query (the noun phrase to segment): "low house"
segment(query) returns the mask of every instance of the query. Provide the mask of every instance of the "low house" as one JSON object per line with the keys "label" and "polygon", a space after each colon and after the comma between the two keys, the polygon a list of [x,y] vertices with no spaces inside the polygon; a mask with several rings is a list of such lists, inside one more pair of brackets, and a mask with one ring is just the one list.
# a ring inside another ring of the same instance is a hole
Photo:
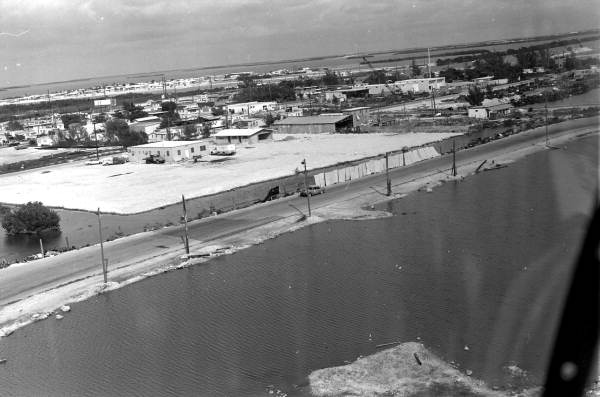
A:
{"label": "low house", "polygon": [[495,119],[506,115],[510,112],[513,107],[511,104],[495,104],[497,105],[481,106],[475,106],[468,108],[468,117],[472,118],[487,119]]}
{"label": "low house", "polygon": [[349,114],[323,114],[316,116],[288,117],[284,119],[276,121],[272,126],[281,134],[307,134],[343,132],[353,128],[353,115]]}
{"label": "low house", "polygon": [[261,128],[248,128],[246,129],[225,129],[218,132],[212,136],[218,145],[225,144],[255,144],[262,141],[272,141],[273,137],[273,132],[271,129]]}
{"label": "low house", "polygon": [[195,156],[205,154],[209,143],[203,140],[197,140],[193,141],[164,141],[129,147],[128,151],[130,155],[130,160],[137,162],[144,162],[146,158],[152,155],[163,157],[167,163],[171,163],[193,159]]}

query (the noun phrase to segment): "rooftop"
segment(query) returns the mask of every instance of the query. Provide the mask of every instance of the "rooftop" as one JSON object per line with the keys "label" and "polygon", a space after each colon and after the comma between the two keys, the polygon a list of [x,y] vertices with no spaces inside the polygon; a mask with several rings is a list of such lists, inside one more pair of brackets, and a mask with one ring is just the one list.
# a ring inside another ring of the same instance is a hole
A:
{"label": "rooftop", "polygon": [[321,124],[332,124],[340,122],[345,120],[351,117],[351,115],[332,115],[322,114],[324,115],[312,116],[288,117],[282,120],[278,120],[273,124],[278,125],[298,125]]}
{"label": "rooftop", "polygon": [[270,131],[270,130],[263,128],[250,128],[248,129],[224,129],[213,135],[213,137],[249,137],[254,135],[260,132],[265,130]]}
{"label": "rooftop", "polygon": [[366,106],[364,107],[356,107],[352,108],[342,109],[342,112],[348,112],[362,110],[366,110],[371,108]]}
{"label": "rooftop", "polygon": [[200,140],[196,140],[192,141],[162,141],[145,144],[142,145],[132,146],[132,148],[174,148],[186,146],[198,143],[202,143],[206,141]]}

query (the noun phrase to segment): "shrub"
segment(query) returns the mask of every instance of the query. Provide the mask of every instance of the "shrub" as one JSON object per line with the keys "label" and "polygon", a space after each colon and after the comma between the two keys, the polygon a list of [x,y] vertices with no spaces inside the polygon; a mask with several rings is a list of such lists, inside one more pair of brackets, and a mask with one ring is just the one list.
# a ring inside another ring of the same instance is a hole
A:
{"label": "shrub", "polygon": [[29,202],[15,210],[5,212],[2,218],[2,226],[9,235],[22,234],[38,234],[47,230],[60,230],[59,222],[60,218],[56,212],[46,207],[40,202]]}

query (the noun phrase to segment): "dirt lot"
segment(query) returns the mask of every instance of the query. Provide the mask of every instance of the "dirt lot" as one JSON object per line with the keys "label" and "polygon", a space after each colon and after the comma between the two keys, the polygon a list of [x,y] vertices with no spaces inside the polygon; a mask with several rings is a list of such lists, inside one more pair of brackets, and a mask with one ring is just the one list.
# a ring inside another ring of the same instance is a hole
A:
{"label": "dirt lot", "polygon": [[208,155],[199,163],[188,162],[173,164],[147,164],[129,163],[111,166],[87,165],[80,161],[8,174],[0,176],[0,202],[18,204],[38,200],[47,205],[75,209],[96,210],[99,206],[103,211],[122,213],[138,212],[177,202],[183,193],[190,198],[210,194],[255,182],[293,174],[302,167],[301,162],[305,157],[310,169],[381,154],[387,151],[400,150],[405,146],[412,147],[443,139],[457,134],[410,133],[406,134],[390,134],[296,135],[290,138],[276,136],[273,142],[261,143],[251,147],[239,147],[234,157],[220,157],[224,161],[212,161],[220,158]]}

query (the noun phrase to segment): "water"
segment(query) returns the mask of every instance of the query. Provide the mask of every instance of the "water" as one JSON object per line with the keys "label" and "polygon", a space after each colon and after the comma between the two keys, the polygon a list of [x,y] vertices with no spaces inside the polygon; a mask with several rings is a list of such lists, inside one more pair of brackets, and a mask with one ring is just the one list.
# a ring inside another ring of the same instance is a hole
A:
{"label": "water", "polygon": [[[429,193],[416,193],[388,205],[394,217],[369,221],[337,221],[311,226],[226,257],[219,257],[203,265],[161,275],[71,306],[74,310],[61,321],[51,319],[33,324],[0,341],[0,356],[9,360],[0,370],[3,395],[142,395],[146,396],[187,395],[265,395],[268,384],[297,395],[306,395],[306,376],[315,369],[338,365],[376,351],[376,344],[419,339],[448,362],[454,361],[491,385],[531,386],[542,382],[556,321],[573,260],[576,256],[591,205],[590,194],[597,183],[598,137],[590,137],[568,144],[566,149],[540,152],[506,168],[479,174],[457,184],[449,183]],[[515,364],[529,373],[525,378],[511,379],[504,367]]]}

